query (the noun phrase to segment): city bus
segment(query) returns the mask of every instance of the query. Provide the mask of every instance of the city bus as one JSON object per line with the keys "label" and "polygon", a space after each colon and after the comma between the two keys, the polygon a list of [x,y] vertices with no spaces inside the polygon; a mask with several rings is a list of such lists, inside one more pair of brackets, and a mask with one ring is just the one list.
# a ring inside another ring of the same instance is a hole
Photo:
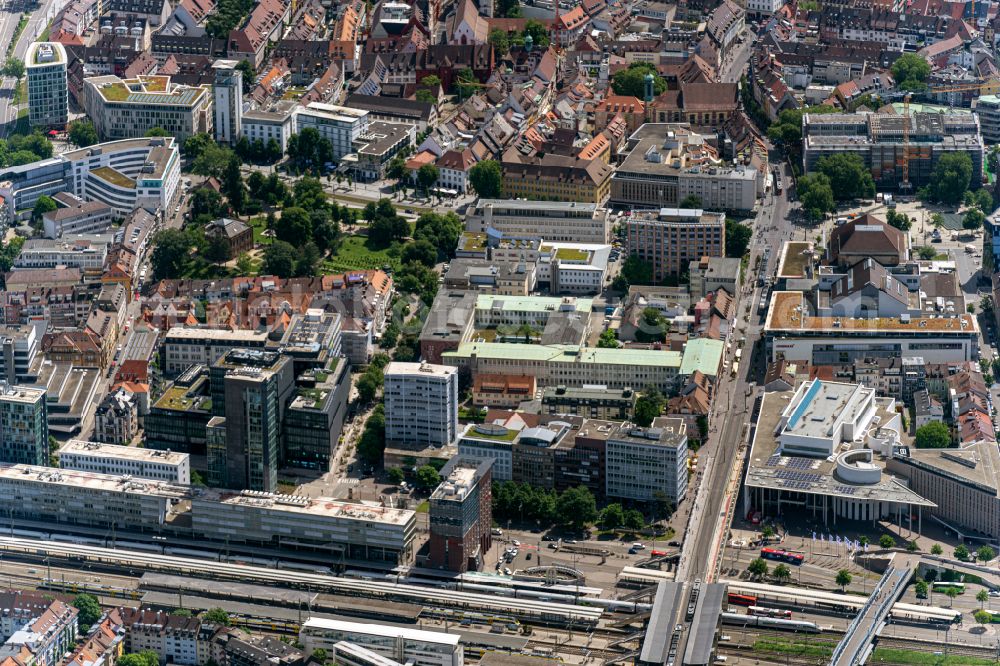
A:
{"label": "city bus", "polygon": [[760,556],[765,559],[780,561],[795,565],[801,565],[804,561],[804,555],[793,553],[780,549],[766,548],[762,548],[760,552]]}
{"label": "city bus", "polygon": [[757,605],[757,597],[733,593],[728,593],[728,603],[733,605],[752,607]]}
{"label": "city bus", "polygon": [[965,584],[957,582],[934,582],[932,585],[932,592],[944,593],[949,589],[955,589],[958,594],[963,594],[965,591]]}

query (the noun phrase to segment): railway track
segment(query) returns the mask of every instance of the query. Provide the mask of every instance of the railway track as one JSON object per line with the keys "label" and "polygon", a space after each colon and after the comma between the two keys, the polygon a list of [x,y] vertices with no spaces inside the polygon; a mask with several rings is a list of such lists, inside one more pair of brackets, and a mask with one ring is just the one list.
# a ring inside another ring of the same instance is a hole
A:
{"label": "railway track", "polygon": [[997,657],[997,649],[967,644],[943,643],[921,639],[911,638],[906,639],[886,637],[880,637],[875,644],[876,648],[880,647],[912,651],[935,653],[947,651],[947,655],[965,656],[996,660],[1000,663]]}

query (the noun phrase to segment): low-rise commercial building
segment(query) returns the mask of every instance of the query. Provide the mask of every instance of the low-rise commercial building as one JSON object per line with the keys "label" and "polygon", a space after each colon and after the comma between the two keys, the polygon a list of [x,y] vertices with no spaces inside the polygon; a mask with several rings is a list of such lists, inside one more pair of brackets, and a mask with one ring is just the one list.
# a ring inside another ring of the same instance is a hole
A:
{"label": "low-rise commercial building", "polygon": [[480,199],[469,207],[466,214],[466,230],[473,232],[484,233],[490,228],[512,237],[539,237],[549,241],[592,243],[607,243],[610,235],[610,217],[607,209],[599,207],[596,203],[580,203],[572,201],[535,201],[488,199]]}
{"label": "low-rise commercial building", "polygon": [[166,375],[175,375],[182,372],[192,365],[212,365],[228,351],[235,348],[250,349],[262,349],[267,345],[268,337],[266,331],[209,329],[174,326],[165,333],[161,345],[161,366]]}
{"label": "low-rise commercial building", "polygon": [[194,134],[213,131],[211,86],[192,87],[173,83],[168,76],[142,76],[124,80],[112,74],[83,79],[82,104],[102,140],[130,139],[142,137],[152,128],[162,128],[177,141],[182,141]]}
{"label": "low-rise commercial building", "polygon": [[689,269],[691,262],[707,257],[725,257],[725,214],[708,212],[700,209],[661,208],[657,214],[630,215],[625,226],[628,251],[652,265],[654,280],[658,282],[669,276],[677,276]]}
{"label": "low-rise commercial building", "polygon": [[329,104],[314,102],[303,108],[298,109],[294,114],[294,133],[300,133],[307,128],[315,129],[322,137],[329,140],[333,149],[333,161],[339,161],[354,151],[354,143],[367,133],[369,126],[368,111]]}
{"label": "low-rise commercial building", "polygon": [[[99,233],[105,231],[111,227],[114,217],[114,209],[109,205],[101,201],[84,201],[66,193],[72,205],[63,206],[55,210],[44,213],[42,217],[43,231],[46,238],[53,239],[58,239],[64,234],[84,234]],[[60,199],[55,199],[58,205]]]}
{"label": "low-rise commercial building", "polygon": [[758,171],[755,167],[743,164],[727,165],[716,150],[706,142],[703,136],[680,124],[646,123],[629,138],[630,151],[611,179],[610,200],[613,205],[630,208],[651,208],[678,207],[688,196],[697,196],[705,210],[748,212],[753,210],[758,196],[762,193]]}
{"label": "low-rise commercial building", "polygon": [[858,358],[919,356],[929,363],[945,363],[976,360],[979,354],[979,328],[975,317],[964,312],[948,316],[912,316],[906,313],[896,317],[818,316],[811,314],[811,307],[802,291],[773,292],[763,331],[770,361],[782,359],[803,360],[815,365],[827,365],[849,363]]}
{"label": "low-rise commercial building", "polygon": [[[978,187],[983,177],[984,147],[978,115],[968,113],[932,113],[916,112],[907,119],[897,113],[815,114],[804,114],[802,120],[803,163],[806,171],[812,173],[822,157],[845,153],[858,155],[870,170],[879,190],[898,190],[904,180],[903,165],[907,164],[908,187],[918,188],[928,184],[941,155],[955,152],[969,154],[973,167],[971,186]],[[910,125],[904,130],[904,121]]]}
{"label": "low-rise commercial building", "polygon": [[85,274],[100,273],[104,266],[108,252],[107,245],[82,240],[66,242],[43,239],[35,239],[26,241],[12,268],[54,268],[62,266],[79,268]]}
{"label": "low-rise commercial building", "polygon": [[434,632],[387,625],[355,623],[322,618],[310,617],[302,626],[299,633],[299,640],[309,652],[324,648],[329,654],[338,642],[346,641],[364,647],[399,663],[411,663],[415,666],[464,666],[464,652],[457,635],[443,632]]}
{"label": "low-rise commercial building", "polygon": [[632,388],[636,385],[653,386],[664,392],[671,392],[675,387],[682,360],[681,352],[662,350],[612,349],[582,347],[575,345],[519,345],[514,349],[508,344],[498,343],[471,342],[460,344],[455,351],[446,351],[441,355],[443,364],[466,369],[475,377],[479,374],[513,374],[534,376],[540,387],[567,385],[602,384],[614,389]]}
{"label": "low-rise commercial building", "polygon": [[593,419],[627,421],[633,416],[637,393],[631,388],[612,389],[602,386],[593,386],[573,387],[561,385],[547,387],[543,390],[541,399],[542,413],[549,414],[568,414]]}
{"label": "low-rise commercial building", "polygon": [[74,439],[69,441],[59,449],[58,455],[60,468],[72,470],[94,472],[111,475],[127,475],[138,478],[186,485],[190,483],[190,456],[185,453],[163,451]]}
{"label": "low-rise commercial building", "polygon": [[416,132],[414,125],[376,121],[370,123],[362,134],[354,140],[354,152],[347,162],[357,180],[363,182],[372,182],[385,178],[388,165],[392,159],[414,143]]}

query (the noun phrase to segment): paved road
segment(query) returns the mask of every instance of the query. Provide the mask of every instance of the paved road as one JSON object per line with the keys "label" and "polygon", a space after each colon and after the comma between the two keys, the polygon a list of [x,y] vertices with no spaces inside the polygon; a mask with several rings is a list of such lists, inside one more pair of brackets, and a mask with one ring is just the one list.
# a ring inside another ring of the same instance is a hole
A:
{"label": "paved road", "polygon": [[[753,351],[760,334],[760,322],[755,310],[759,292],[754,285],[758,274],[765,276],[773,273],[779,259],[778,253],[782,243],[792,235],[792,227],[787,218],[788,202],[785,193],[768,197],[754,224],[754,232],[745,291],[737,296],[737,329],[730,338],[734,343],[731,353],[735,353],[736,341],[745,340],[743,361],[737,379],[731,379],[727,373],[720,380],[710,419],[712,426],[707,443],[700,452],[700,458],[708,461],[699,485],[689,491],[694,499],[695,507],[686,537],[677,580],[707,580],[720,546],[717,536],[728,529],[721,519],[731,502],[737,502],[738,494],[729,484],[744,425],[749,419],[748,411],[752,406],[749,381],[755,370],[759,372],[763,361]],[[764,248],[772,248],[767,262],[762,261],[759,273],[753,271],[757,256],[763,253]],[[745,304],[751,305],[750,324],[743,321]]]}

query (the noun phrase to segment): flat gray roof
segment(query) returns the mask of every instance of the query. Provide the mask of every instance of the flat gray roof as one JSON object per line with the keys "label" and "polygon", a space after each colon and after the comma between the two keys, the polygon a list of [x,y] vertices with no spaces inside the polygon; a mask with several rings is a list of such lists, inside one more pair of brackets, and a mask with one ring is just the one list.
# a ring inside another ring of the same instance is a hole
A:
{"label": "flat gray roof", "polygon": [[722,584],[708,584],[702,586],[698,599],[694,618],[691,627],[683,662],[686,665],[697,666],[710,664],[712,651],[726,586]]}
{"label": "flat gray roof", "polygon": [[639,658],[639,663],[661,665],[666,663],[669,649],[674,632],[674,628],[683,593],[683,583],[662,581],[658,583],[650,618],[643,641]]}

